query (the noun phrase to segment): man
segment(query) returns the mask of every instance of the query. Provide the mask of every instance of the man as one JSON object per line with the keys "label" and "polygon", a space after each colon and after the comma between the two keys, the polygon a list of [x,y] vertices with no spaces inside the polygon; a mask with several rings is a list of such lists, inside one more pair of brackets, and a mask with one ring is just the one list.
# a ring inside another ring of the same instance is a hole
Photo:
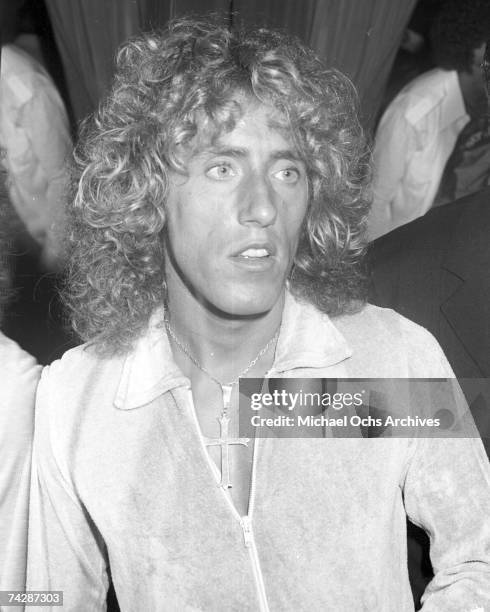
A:
{"label": "man", "polygon": [[[435,335],[462,385],[480,431],[488,455],[490,451],[490,385],[482,379],[490,379],[490,277],[488,273],[490,262],[489,234],[490,230],[490,189],[435,209],[423,217],[395,230],[373,242],[371,246],[371,257],[373,269],[372,303],[394,309],[415,322],[425,327]],[[416,528],[410,525],[409,556],[409,567],[415,599],[419,599],[432,574],[428,553],[428,541]]]}
{"label": "man", "polygon": [[490,188],[430,211],[427,215],[384,236],[372,243],[373,285],[372,302],[381,306],[392,308],[431,331],[441,345],[458,378],[490,378],[490,276],[488,272],[490,261],[489,233],[490,229]]}
{"label": "man", "polygon": [[453,376],[444,356],[430,335],[392,312],[364,306],[360,262],[366,186],[366,147],[355,113],[353,88],[343,75],[328,69],[296,40],[271,31],[236,32],[210,22],[174,21],[163,35],[149,35],[133,40],[120,50],[114,88],[77,150],[81,173],[74,208],[71,302],[75,327],[88,342],[45,370],[38,397],[30,530],[28,587],[63,590],[66,610],[102,610],[110,572],[121,610],[413,610],[406,569],[405,512],[432,532],[439,571],[426,595],[426,610],[460,610],[490,603],[487,511],[490,507],[488,466],[479,440],[395,439],[242,439],[237,428],[238,377],[315,378]]}
{"label": "man", "polygon": [[370,239],[374,239],[425,214],[434,203],[445,167],[465,126],[485,114],[485,98],[480,75],[480,68],[485,44],[490,28],[490,7],[487,0],[450,0],[442,4],[432,29],[431,41],[437,67],[413,80],[393,100],[384,114],[377,129],[373,154],[375,177],[373,188],[374,197],[368,225]]}
{"label": "man", "polygon": [[18,233],[17,240],[31,249],[33,244],[40,247],[40,258],[47,269],[59,269],[63,263],[62,242],[65,208],[64,195],[68,174],[66,164],[72,152],[72,142],[68,117],[64,104],[52,79],[37,60],[15,44],[3,44],[1,51],[1,72],[0,85],[1,103],[0,126],[0,146],[5,150],[1,162],[9,174],[8,189],[10,200],[22,222],[22,231]]}
{"label": "man", "polygon": [[[490,251],[488,237],[490,229],[490,188],[435,209],[423,218],[405,226],[374,242],[371,246],[370,253],[373,272],[372,301],[378,305],[392,308],[431,331],[441,345],[458,379],[490,378],[490,279],[487,271],[490,264]],[[487,44],[481,68],[490,105],[490,44]]]}
{"label": "man", "polygon": [[[490,188],[435,209],[424,216],[378,239],[371,244],[370,252],[373,274],[371,301],[380,306],[392,308],[431,331],[441,345],[457,377],[462,379],[463,387],[483,438],[487,454],[490,454],[490,386],[483,379],[490,379],[490,251],[488,236],[490,231]],[[414,591],[420,596],[431,575],[430,563],[425,563],[423,574],[416,558],[421,556],[421,549],[412,538],[410,545],[413,551],[411,564]],[[490,89],[490,45],[487,44],[483,65],[487,93]],[[420,534],[413,530],[415,539],[424,541]],[[425,545],[427,558],[429,548]]]}
{"label": "man", "polygon": [[[31,456],[34,416],[34,406],[35,394],[41,368],[30,355],[25,352],[14,342],[0,332],[0,528],[0,590],[24,590],[26,575],[28,506]],[[0,327],[2,322],[2,315],[11,293],[8,263],[10,217],[5,184],[5,173],[1,170],[0,175]]]}

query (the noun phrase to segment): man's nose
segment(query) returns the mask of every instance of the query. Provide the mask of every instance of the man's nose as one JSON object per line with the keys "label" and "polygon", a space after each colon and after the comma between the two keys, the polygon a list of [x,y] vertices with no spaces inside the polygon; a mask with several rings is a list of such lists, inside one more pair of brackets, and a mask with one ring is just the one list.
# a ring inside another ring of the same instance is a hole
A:
{"label": "man's nose", "polygon": [[279,196],[274,189],[269,178],[254,173],[245,179],[241,186],[239,219],[241,224],[255,224],[265,227],[273,224],[276,219],[279,200]]}

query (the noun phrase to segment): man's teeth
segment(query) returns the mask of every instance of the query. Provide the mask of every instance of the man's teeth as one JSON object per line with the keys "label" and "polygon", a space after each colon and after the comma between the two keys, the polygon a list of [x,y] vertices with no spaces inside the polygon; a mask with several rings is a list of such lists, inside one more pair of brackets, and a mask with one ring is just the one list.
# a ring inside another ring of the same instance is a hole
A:
{"label": "man's teeth", "polygon": [[267,257],[269,254],[267,250],[262,248],[263,249],[255,249],[251,248],[241,253],[241,256],[249,258],[256,257]]}

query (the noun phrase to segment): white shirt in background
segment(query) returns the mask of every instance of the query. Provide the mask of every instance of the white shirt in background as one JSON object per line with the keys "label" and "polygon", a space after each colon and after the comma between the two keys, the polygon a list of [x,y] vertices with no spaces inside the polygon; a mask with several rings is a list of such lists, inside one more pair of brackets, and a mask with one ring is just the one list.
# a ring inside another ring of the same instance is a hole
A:
{"label": "white shirt in background", "polygon": [[373,203],[368,223],[369,236],[372,240],[423,215],[431,208],[439,186],[445,166],[453,150],[459,135],[469,120],[465,108],[457,72],[437,68],[421,75],[408,84],[395,98],[384,113],[377,130],[373,154],[374,168]]}
{"label": "white shirt in background", "polygon": [[8,173],[8,188],[10,200],[29,233],[43,248],[43,258],[48,267],[53,267],[61,255],[63,217],[64,213],[64,194],[67,178],[66,163],[72,151],[72,142],[66,109],[52,79],[36,59],[14,45],[2,46],[0,89],[0,146],[2,150],[2,162]]}

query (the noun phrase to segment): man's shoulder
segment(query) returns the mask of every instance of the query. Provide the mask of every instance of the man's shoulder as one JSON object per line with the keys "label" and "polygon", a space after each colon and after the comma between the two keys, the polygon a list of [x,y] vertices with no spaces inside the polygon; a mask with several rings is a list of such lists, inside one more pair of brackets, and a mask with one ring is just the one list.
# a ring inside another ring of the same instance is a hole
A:
{"label": "man's shoulder", "polygon": [[404,345],[424,346],[433,348],[435,341],[431,333],[424,328],[389,308],[384,308],[368,303],[357,312],[344,314],[332,319],[333,323],[349,341],[361,346],[366,342],[376,341],[374,342],[388,343],[394,347]]}
{"label": "man's shoulder", "polygon": [[43,387],[49,387],[51,392],[70,396],[88,386],[94,387],[98,381],[105,380],[104,386],[110,386],[113,381],[119,380],[125,357],[120,355],[110,356],[103,356],[93,344],[86,343],[71,349],[64,353],[62,357],[44,368],[42,379]]}
{"label": "man's shoulder", "polygon": [[65,352],[63,354],[60,358],[52,362],[47,368],[52,369],[60,370],[60,371],[79,366],[80,365],[87,365],[91,364],[95,366],[101,359],[97,351],[91,343],[83,343],[71,348]]}
{"label": "man's shoulder", "polygon": [[34,357],[21,348],[17,343],[0,332],[0,362],[2,365],[2,374],[6,380],[10,380],[14,377],[19,377],[30,372],[40,372],[42,366],[37,363]]}
{"label": "man's shoulder", "polygon": [[299,302],[303,319],[308,320],[318,334],[322,321],[327,323],[325,329],[327,334],[329,324],[334,326],[355,353],[364,354],[368,348],[376,352],[381,345],[388,345],[394,352],[401,346],[412,345],[416,347],[431,347],[438,346],[432,334],[423,327],[413,322],[390,308],[381,307],[370,303],[366,303],[359,307],[334,316],[327,315],[311,304]]}
{"label": "man's shoulder", "polygon": [[407,122],[415,126],[428,117],[433,111],[437,111],[446,98],[452,98],[451,93],[453,89],[453,83],[457,84],[456,72],[436,68],[427,72],[421,74],[405,86],[390,104],[385,114],[388,116],[392,114],[402,115]]}
{"label": "man's shoulder", "polygon": [[370,244],[368,249],[369,259],[374,268],[385,263],[393,263],[393,258],[420,256],[423,251],[429,249],[433,251],[442,248],[447,248],[447,242],[462,213],[462,209],[453,204],[431,210],[425,215],[386,234],[378,238]]}
{"label": "man's shoulder", "polygon": [[40,377],[42,368],[30,354],[25,351],[15,342],[5,336],[0,331],[0,361],[2,368],[2,373],[0,385],[0,420],[4,433],[8,427],[11,431],[14,426],[18,428],[30,429],[33,417],[33,411],[36,388]]}
{"label": "man's shoulder", "polygon": [[69,447],[83,422],[87,424],[97,422],[111,411],[116,395],[124,362],[120,357],[102,357],[91,344],[84,344],[69,350],[60,358],[44,368],[38,387],[36,399],[36,428],[40,436],[45,440],[51,437],[55,440],[54,444],[60,447]]}
{"label": "man's shoulder", "polygon": [[24,104],[32,98],[38,95],[39,88],[48,88],[55,90],[51,78],[41,64],[32,56],[22,49],[13,44],[9,44],[2,47],[2,93],[9,97],[9,102],[16,100],[19,105]]}
{"label": "man's shoulder", "polygon": [[345,314],[333,319],[333,323],[346,339],[352,350],[353,368],[355,372],[359,371],[361,376],[378,377],[428,377],[451,376],[452,374],[440,346],[428,330],[404,317],[393,310],[372,305],[367,303],[362,310],[353,314]]}
{"label": "man's shoulder", "polygon": [[409,82],[401,91],[401,93],[405,93],[412,94],[416,96],[421,96],[423,95],[436,97],[441,96],[441,85],[446,83],[452,80],[456,73],[453,71],[444,70],[440,68],[435,68],[422,73]]}
{"label": "man's shoulder", "polygon": [[481,254],[490,253],[489,239],[490,231],[490,188],[445,205],[436,208],[412,222],[398,228],[374,241],[369,247],[369,258],[375,273],[379,267],[389,268],[403,260],[410,259],[416,261],[425,260],[428,265],[437,265],[439,259],[433,256],[438,252],[443,253],[451,249],[453,257],[457,251],[461,251],[463,257],[477,257]]}

